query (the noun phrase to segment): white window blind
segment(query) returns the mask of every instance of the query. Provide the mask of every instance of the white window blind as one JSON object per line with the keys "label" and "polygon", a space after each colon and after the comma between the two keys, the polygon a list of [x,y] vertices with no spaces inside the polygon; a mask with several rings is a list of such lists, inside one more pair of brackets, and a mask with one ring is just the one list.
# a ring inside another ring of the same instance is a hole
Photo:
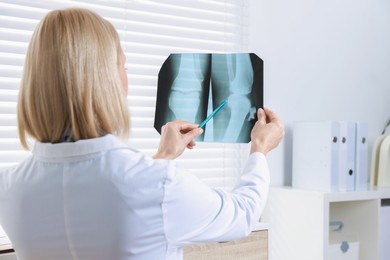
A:
{"label": "white window blind", "polygon": [[[16,104],[19,85],[27,47],[32,33],[40,19],[50,10],[69,7],[81,7],[94,10],[112,23],[118,30],[127,59],[129,86],[128,102],[131,118],[131,134],[129,140],[131,146],[151,155],[156,151],[159,141],[159,135],[153,127],[157,87],[157,76],[161,66],[170,53],[221,53],[242,52],[245,48],[246,37],[245,32],[247,6],[244,0],[217,0],[201,1],[179,0],[147,1],[137,0],[97,1],[93,0],[77,1],[36,1],[10,0],[0,2],[0,167],[12,166],[23,160],[29,153],[21,148],[18,138],[16,122]],[[207,183],[215,187],[231,188],[235,183],[248,154],[248,144],[198,143],[195,150],[185,152],[178,163],[191,170]]]}

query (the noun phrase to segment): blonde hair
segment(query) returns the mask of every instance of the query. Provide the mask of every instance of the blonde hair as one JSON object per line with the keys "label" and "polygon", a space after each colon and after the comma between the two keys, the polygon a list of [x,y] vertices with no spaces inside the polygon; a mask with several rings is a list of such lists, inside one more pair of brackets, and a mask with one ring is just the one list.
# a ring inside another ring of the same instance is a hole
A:
{"label": "blonde hair", "polygon": [[129,131],[129,118],[126,98],[119,74],[118,63],[122,50],[117,32],[111,24],[95,13],[88,10],[72,9],[50,11],[38,25],[34,32],[28,48],[20,89],[17,109],[19,137],[24,148],[29,149],[26,139],[26,134],[41,142],[59,143],[67,131],[73,141],[98,137],[107,134],[114,134],[126,138]]}

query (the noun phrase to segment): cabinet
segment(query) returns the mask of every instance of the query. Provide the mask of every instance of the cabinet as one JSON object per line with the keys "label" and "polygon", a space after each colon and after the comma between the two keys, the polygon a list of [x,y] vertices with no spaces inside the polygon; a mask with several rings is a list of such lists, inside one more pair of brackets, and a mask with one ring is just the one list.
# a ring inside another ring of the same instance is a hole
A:
{"label": "cabinet", "polygon": [[[324,192],[299,189],[288,187],[271,187],[268,202],[261,220],[269,223],[271,232],[269,237],[270,255],[270,260],[314,260],[335,260],[331,255],[331,248],[337,240],[357,243],[351,243],[351,250],[357,246],[359,260],[371,260],[380,259],[380,223],[381,201],[390,198],[390,187],[370,188],[365,190],[349,192]],[[338,231],[334,231],[335,227],[329,225],[331,221],[342,221],[343,227]]]}

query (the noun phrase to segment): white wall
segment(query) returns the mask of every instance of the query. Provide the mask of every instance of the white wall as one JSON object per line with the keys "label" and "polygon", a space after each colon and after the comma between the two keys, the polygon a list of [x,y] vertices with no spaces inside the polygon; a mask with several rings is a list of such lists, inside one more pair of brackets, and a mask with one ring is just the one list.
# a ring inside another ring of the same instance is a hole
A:
{"label": "white wall", "polygon": [[272,176],[272,185],[290,185],[291,181],[292,122],[299,120],[343,120],[368,122],[370,153],[372,144],[390,118],[390,0],[296,0],[250,0],[250,35],[248,51],[257,53],[264,61],[264,79],[265,105],[278,113],[286,125],[286,135],[281,147],[268,155]]}

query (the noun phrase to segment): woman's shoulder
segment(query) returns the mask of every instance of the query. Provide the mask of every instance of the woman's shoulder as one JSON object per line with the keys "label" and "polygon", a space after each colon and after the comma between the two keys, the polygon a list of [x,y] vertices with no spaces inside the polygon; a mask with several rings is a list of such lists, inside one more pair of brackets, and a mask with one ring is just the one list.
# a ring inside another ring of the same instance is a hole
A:
{"label": "woman's shoulder", "polygon": [[110,171],[113,177],[121,179],[126,182],[130,180],[135,181],[149,180],[150,181],[165,181],[171,166],[172,166],[173,162],[168,160],[161,160],[153,159],[151,156],[129,146],[119,148],[107,151],[104,157],[104,161],[111,170]]}
{"label": "woman's shoulder", "polygon": [[3,190],[8,188],[12,186],[12,185],[16,180],[21,179],[21,175],[26,171],[26,168],[28,168],[31,160],[31,156],[29,156],[21,162],[15,165],[10,166],[8,167],[0,168],[0,189]]}

